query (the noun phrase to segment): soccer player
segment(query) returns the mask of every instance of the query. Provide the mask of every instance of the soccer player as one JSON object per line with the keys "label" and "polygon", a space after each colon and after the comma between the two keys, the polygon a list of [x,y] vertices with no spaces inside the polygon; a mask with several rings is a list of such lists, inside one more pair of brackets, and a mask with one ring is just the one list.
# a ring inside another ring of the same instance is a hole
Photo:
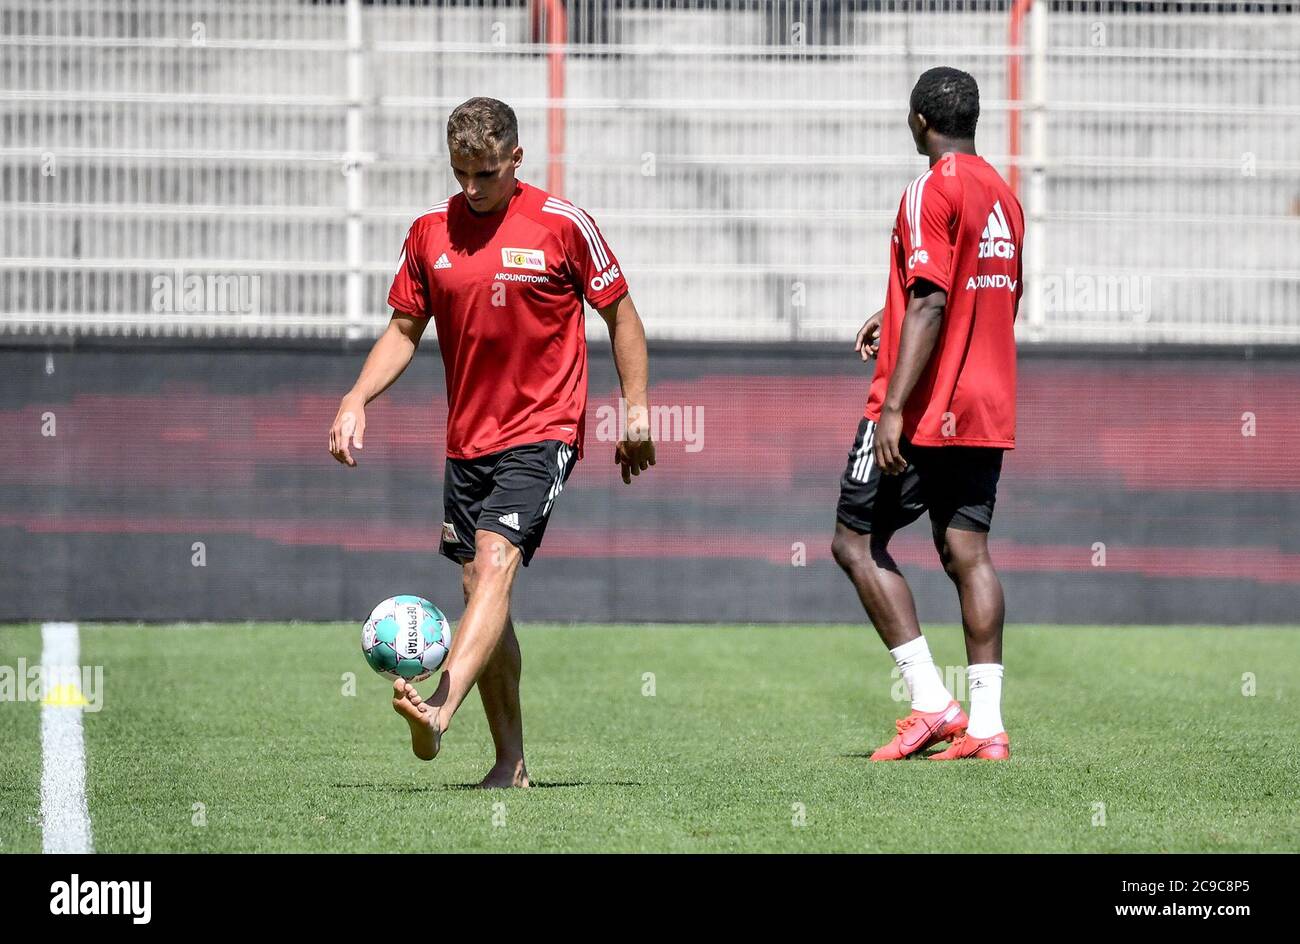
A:
{"label": "soccer player", "polygon": [[[857,334],[856,351],[878,359],[867,403],[842,479],[832,551],[902,673],[911,697],[911,713],[896,723],[897,735],[872,755],[873,760],[901,760],[947,740],[952,746],[929,759],[1007,759],[1011,751],[1000,713],[1004,598],[987,545],[1004,450],[1014,448],[1016,355],[1013,325],[1021,295],[1023,216],[1018,200],[994,169],[975,152],[974,138],[979,109],[977,83],[967,72],[937,67],[922,74],[911,93],[908,123],[918,151],[929,159],[929,168],[905,189],[893,229],[886,303]],[[968,659],[969,718],[943,683],[920,628],[911,591],[888,550],[892,536],[928,510],[934,544],[959,597]]]}
{"label": "soccer player", "polygon": [[644,330],[616,258],[586,211],[515,178],[523,158],[514,110],[493,98],[473,98],[454,109],[446,125],[450,164],[462,191],[433,207],[410,226],[388,298],[393,313],[387,329],[373,347],[352,390],[343,399],[329,434],[329,449],[340,463],[356,466],[350,446],[362,450],[366,405],[396,381],[412,358],[432,318],[445,368],[448,405],[441,553],[460,564],[466,605],[437,690],[425,700],[403,679],[394,684],[393,708],[409,722],[413,752],[423,760],[433,760],[458,708],[476,682],[495,746],[497,760],[480,785],[528,787],[519,696],[521,655],[510,612],[511,589],[520,563],[526,567],[541,543],[552,509],[583,449],[587,375],[583,298],[600,313],[608,328],[628,419],[614,456],[625,484],[656,462],[647,413],[648,358]]}

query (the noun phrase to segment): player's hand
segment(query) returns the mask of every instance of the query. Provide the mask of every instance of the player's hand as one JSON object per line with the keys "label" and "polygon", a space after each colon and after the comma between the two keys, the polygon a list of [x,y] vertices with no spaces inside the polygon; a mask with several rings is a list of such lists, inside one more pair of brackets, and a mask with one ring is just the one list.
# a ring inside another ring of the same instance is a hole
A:
{"label": "player's hand", "polygon": [[875,461],[885,474],[895,475],[904,471],[909,463],[901,454],[900,444],[902,434],[903,420],[902,413],[885,408],[877,425],[873,450],[875,454]]}
{"label": "player's hand", "polygon": [[358,450],[363,449],[363,436],[366,422],[364,400],[350,394],[343,398],[329,433],[329,452],[341,463],[354,468],[357,464],[350,451],[349,442]]}
{"label": "player's hand", "polygon": [[649,420],[648,407],[638,400],[628,408],[625,431],[621,441],[617,444],[614,457],[615,463],[621,467],[621,475],[625,484],[630,484],[631,479],[655,464],[655,450]]}
{"label": "player's hand", "polygon": [[875,357],[879,349],[881,320],[884,311],[883,307],[867,320],[857,334],[855,342],[855,351],[860,353],[862,361],[866,362],[870,357]]}
{"label": "player's hand", "polygon": [[632,477],[638,475],[649,467],[656,465],[654,443],[649,438],[638,441],[625,439],[617,444],[615,455],[615,461],[621,468],[621,475],[625,484],[630,484]]}

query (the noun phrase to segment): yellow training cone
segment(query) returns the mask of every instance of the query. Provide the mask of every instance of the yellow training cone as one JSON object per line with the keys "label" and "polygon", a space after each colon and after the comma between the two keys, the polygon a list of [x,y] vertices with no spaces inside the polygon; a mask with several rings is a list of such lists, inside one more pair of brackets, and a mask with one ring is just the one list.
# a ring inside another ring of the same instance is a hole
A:
{"label": "yellow training cone", "polygon": [[53,686],[46,694],[42,701],[43,705],[68,707],[85,706],[88,702],[77,685],[72,683],[64,683]]}

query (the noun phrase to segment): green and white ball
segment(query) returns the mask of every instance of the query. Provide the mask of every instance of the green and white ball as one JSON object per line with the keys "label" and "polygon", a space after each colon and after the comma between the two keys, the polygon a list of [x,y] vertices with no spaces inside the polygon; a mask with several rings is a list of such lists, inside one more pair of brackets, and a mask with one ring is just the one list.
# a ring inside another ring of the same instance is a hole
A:
{"label": "green and white ball", "polygon": [[376,607],[362,628],[362,650],[369,665],[377,672],[391,679],[402,678],[414,682],[424,680],[441,667],[451,646],[451,630],[445,615],[429,601],[415,595],[400,595],[385,600]]}

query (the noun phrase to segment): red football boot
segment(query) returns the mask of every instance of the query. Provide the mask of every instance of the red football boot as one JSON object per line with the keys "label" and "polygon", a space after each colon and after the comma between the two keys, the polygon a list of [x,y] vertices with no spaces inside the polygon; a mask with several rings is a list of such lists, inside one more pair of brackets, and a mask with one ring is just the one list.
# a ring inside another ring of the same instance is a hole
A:
{"label": "red football boot", "polygon": [[965,731],[969,719],[955,699],[944,709],[934,712],[922,712],[914,710],[906,717],[896,721],[897,734],[889,743],[874,752],[870,759],[874,761],[899,760],[904,759],[933,745],[948,740]]}
{"label": "red football boot", "polygon": [[961,759],[1007,760],[1010,756],[1009,738],[1005,731],[986,738],[975,738],[963,732],[954,738],[950,747],[943,751],[930,756],[930,760],[943,761]]}

